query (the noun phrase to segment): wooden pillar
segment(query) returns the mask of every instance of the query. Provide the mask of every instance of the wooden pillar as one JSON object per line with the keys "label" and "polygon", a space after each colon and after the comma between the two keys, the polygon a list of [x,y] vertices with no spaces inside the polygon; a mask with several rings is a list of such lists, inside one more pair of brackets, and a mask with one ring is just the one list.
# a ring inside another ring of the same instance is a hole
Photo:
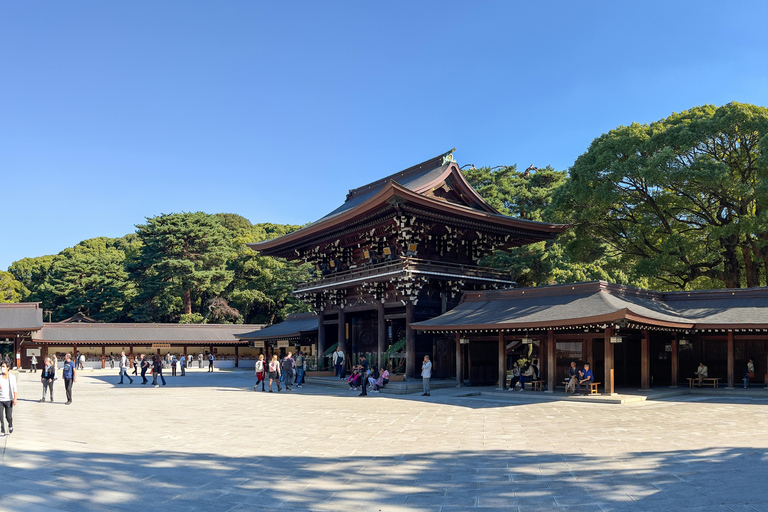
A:
{"label": "wooden pillar", "polygon": [[385,310],[383,302],[379,301],[377,303],[377,363],[379,368],[383,367],[384,363],[382,360],[383,355],[386,351],[386,341],[387,333],[385,315]]}
{"label": "wooden pillar", "polygon": [[594,368],[593,340],[590,336],[590,338],[584,341],[583,348],[584,352],[582,355],[584,362],[590,364],[590,368]]}
{"label": "wooden pillar", "polygon": [[678,358],[678,336],[676,333],[671,343],[671,378],[670,387],[678,388],[678,369],[679,365]]}
{"label": "wooden pillar", "polygon": [[326,349],[326,342],[325,329],[324,325],[325,315],[322,309],[318,314],[318,327],[317,350],[317,369],[322,371],[325,367],[325,360],[323,356]]}
{"label": "wooden pillar", "polygon": [[456,351],[455,357],[456,361],[456,377],[457,383],[456,387],[462,387],[463,383],[463,377],[462,373],[463,369],[463,363],[462,359],[463,353],[461,343],[460,341],[461,337],[461,333],[456,333],[455,337],[456,347],[455,349]]}
{"label": "wooden pillar", "polygon": [[344,353],[345,365],[343,366],[348,367],[351,363],[351,354],[347,353],[346,340],[346,327],[345,314],[343,309],[339,307],[338,314],[338,331],[337,340],[338,346]]}
{"label": "wooden pillar", "polygon": [[556,386],[556,341],[553,329],[549,329],[547,332],[547,393],[554,393]]}
{"label": "wooden pillar", "polygon": [[105,367],[106,345],[102,345],[102,356],[101,360],[102,364],[102,369],[106,368]]}
{"label": "wooden pillar", "polygon": [[613,345],[610,341],[610,337],[614,335],[614,327],[609,327],[605,329],[604,338],[604,377],[605,381],[604,386],[604,390],[605,394],[611,395],[615,394],[614,383],[614,376],[613,372],[614,368],[614,349]]}
{"label": "wooden pillar", "polygon": [[409,300],[406,304],[406,377],[414,379],[416,378],[416,368],[417,366],[415,344],[415,332],[411,325],[414,320],[414,304]]}
{"label": "wooden pillar", "polygon": [[499,382],[498,389],[503,391],[505,389],[506,375],[506,342],[504,336],[504,332],[500,330],[498,334],[498,355],[499,359],[498,364],[498,374]]}
{"label": "wooden pillar", "polygon": [[239,367],[239,346],[237,345],[236,344],[234,348],[235,350],[235,366],[236,368]]}
{"label": "wooden pillar", "polygon": [[[734,335],[733,331],[728,330],[727,335],[727,389],[733,389],[735,384],[734,371]],[[714,375],[710,375],[710,377],[715,377]]]}
{"label": "wooden pillar", "polygon": [[642,331],[641,346],[641,389],[650,389],[650,384],[651,380],[650,375],[650,345],[649,332],[647,329]]}

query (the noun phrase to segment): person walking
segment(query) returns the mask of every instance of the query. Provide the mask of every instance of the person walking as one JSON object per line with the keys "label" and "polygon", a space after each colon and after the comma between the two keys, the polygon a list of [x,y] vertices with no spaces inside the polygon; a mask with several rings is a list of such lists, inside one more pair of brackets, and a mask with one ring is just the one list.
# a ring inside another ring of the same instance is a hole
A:
{"label": "person walking", "polygon": [[121,353],[120,370],[120,382],[117,384],[123,384],[123,377],[128,378],[131,384],[133,383],[133,380],[128,373],[129,360],[124,351]]}
{"label": "person walking", "polygon": [[258,391],[259,382],[261,385],[261,391],[265,393],[265,382],[267,365],[264,359],[264,355],[260,354],[258,359],[255,364],[255,370],[257,381],[256,385],[254,387],[254,391]]}
{"label": "person walking", "polygon": [[64,381],[67,400],[64,405],[70,405],[72,402],[72,393],[73,383],[76,382],[76,364],[72,360],[71,356],[68,352],[65,356],[65,360],[62,371],[62,374]]}
{"label": "person walking", "polygon": [[333,363],[336,371],[336,375],[338,376],[340,380],[344,380],[344,361],[345,355],[338,345],[333,355]]}
{"label": "person walking", "polygon": [[110,369],[114,369],[115,359],[113,353],[110,353],[109,357]]}
{"label": "person walking", "polygon": [[279,382],[280,374],[280,363],[276,354],[272,358],[268,365],[269,379],[268,388],[270,393],[272,390],[272,382],[275,381],[277,388],[278,392],[281,391],[280,380]]}
{"label": "person walking", "polygon": [[162,381],[162,385],[166,386],[166,382],[162,374],[163,366],[163,362],[159,356],[155,355],[153,358],[153,387],[159,387],[157,381],[158,375]]}
{"label": "person walking", "polygon": [[132,375],[134,375],[138,376],[139,363],[139,359],[135,357],[134,356],[132,361],[133,369]]}
{"label": "person walking", "polygon": [[295,360],[296,382],[297,388],[302,388],[302,384],[303,384],[306,366],[306,359],[302,351],[299,351]]}
{"label": "person walking", "polygon": [[[12,411],[17,402],[17,389],[15,376],[9,373],[9,367],[4,361],[0,365],[0,405],[4,411],[4,415],[8,423],[8,434],[13,433],[13,424]],[[3,420],[3,411],[0,409],[0,437],[6,436],[5,422]]]}
{"label": "person walking", "polygon": [[422,396],[430,396],[430,387],[429,382],[431,377],[432,369],[432,364],[428,355],[425,355],[423,361],[421,374],[423,382],[423,392]]}
{"label": "person walking", "polygon": [[146,385],[149,382],[146,376],[146,372],[150,369],[151,365],[149,361],[144,354],[141,354],[140,359],[141,373],[142,381],[142,385]]}
{"label": "person walking", "polygon": [[79,360],[80,362],[80,369],[82,370],[86,369],[85,368],[86,357],[84,353],[81,353]]}
{"label": "person walking", "polygon": [[213,372],[214,370],[214,362],[215,358],[212,352],[210,352],[208,357],[209,365],[208,372]]}
{"label": "person walking", "polygon": [[172,375],[173,377],[177,376],[177,365],[178,361],[175,353],[171,358],[171,367]]}
{"label": "person walking", "polygon": [[33,373],[36,373],[37,371],[37,366],[38,362],[36,356],[33,354],[31,358],[31,369]]}
{"label": "person walking", "polygon": [[182,354],[179,361],[180,365],[181,376],[185,376],[186,364],[186,355]]}
{"label": "person walking", "polygon": [[202,369],[203,356],[202,352],[198,354],[198,365],[199,369]]}
{"label": "person walking", "polygon": [[285,376],[285,384],[286,390],[291,390],[291,386],[293,382],[294,374],[294,360],[292,357],[293,353],[288,352],[282,363],[282,369]]}
{"label": "person walking", "polygon": [[43,388],[42,398],[39,402],[45,402],[46,390],[49,390],[49,401],[53,403],[53,385],[56,377],[55,368],[50,358],[46,357],[44,361],[44,365],[41,371],[41,380]]}

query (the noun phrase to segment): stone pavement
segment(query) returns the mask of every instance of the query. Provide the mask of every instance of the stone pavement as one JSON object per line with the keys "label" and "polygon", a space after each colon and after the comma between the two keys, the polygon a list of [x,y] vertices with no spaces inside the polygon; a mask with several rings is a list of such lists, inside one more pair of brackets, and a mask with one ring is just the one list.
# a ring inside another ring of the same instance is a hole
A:
{"label": "stone pavement", "polygon": [[155,389],[137,384],[117,386],[116,371],[83,371],[74,387],[74,404],[65,407],[63,382],[56,382],[56,403],[38,403],[41,387],[36,374],[19,374],[20,401],[15,410],[15,433],[0,440],[4,448],[0,474],[0,511],[121,511],[134,510],[447,512],[480,509],[484,511],[768,511],[768,399],[690,395],[616,405],[573,401],[537,401],[517,399],[512,392],[502,397],[456,396],[455,390],[434,390],[432,397],[371,395],[365,399],[352,392],[311,386],[280,393],[253,392],[250,372],[193,372],[186,377],[167,378],[168,386]]}

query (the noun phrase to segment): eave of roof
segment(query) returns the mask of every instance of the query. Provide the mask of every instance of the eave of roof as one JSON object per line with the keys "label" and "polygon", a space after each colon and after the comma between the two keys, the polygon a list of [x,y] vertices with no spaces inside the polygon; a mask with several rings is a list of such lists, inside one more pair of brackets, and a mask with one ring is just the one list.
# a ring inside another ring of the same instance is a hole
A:
{"label": "eave of roof", "polygon": [[254,330],[260,328],[261,324],[242,325],[224,324],[108,324],[75,323],[71,324],[47,323],[39,330],[32,334],[31,338],[34,343],[57,344],[87,343],[113,345],[140,345],[156,343],[191,344],[243,344],[234,335],[239,332],[250,327]]}
{"label": "eave of roof", "polygon": [[235,335],[238,339],[251,341],[252,340],[263,340],[286,339],[299,338],[303,336],[308,336],[317,333],[318,329],[318,317],[313,313],[302,313],[304,314],[290,315],[285,321],[254,331]]}

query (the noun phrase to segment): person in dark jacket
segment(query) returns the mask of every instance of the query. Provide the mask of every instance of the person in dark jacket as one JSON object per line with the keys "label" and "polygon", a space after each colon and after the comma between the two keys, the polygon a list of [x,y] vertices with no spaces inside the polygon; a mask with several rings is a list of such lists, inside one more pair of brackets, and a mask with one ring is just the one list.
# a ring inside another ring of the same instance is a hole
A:
{"label": "person in dark jacket", "polygon": [[47,388],[49,391],[49,401],[53,403],[53,386],[56,375],[56,370],[50,358],[46,357],[44,361],[44,365],[41,371],[41,380],[43,387],[43,392],[41,402],[45,402],[46,392]]}
{"label": "person in dark jacket", "polygon": [[156,354],[153,358],[153,387],[160,387],[157,383],[157,379],[159,375],[163,385],[166,385],[166,382],[162,374],[163,363],[159,357]]}
{"label": "person in dark jacket", "polygon": [[146,377],[146,372],[151,368],[151,364],[144,354],[141,354],[140,356],[141,376],[143,381],[142,384],[146,384],[150,381]]}

